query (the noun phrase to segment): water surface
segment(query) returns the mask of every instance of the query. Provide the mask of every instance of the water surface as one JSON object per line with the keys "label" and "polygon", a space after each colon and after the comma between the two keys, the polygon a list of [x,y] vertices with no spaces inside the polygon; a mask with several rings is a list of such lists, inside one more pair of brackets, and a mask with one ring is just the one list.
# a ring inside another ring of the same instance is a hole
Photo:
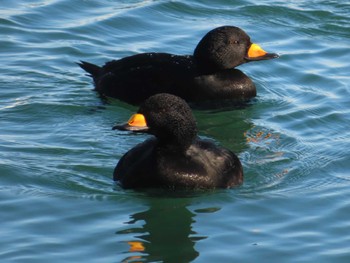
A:
{"label": "water surface", "polygon": [[[349,84],[350,3],[334,1],[214,1],[133,1],[3,0],[0,15],[0,55],[2,63],[0,78],[0,196],[2,231],[0,258],[3,262],[253,262],[265,260],[269,262],[350,262],[349,206],[350,185]],[[112,172],[120,157],[129,149],[145,139],[148,135],[135,135],[110,130],[114,123],[124,121],[137,109],[115,100],[105,104],[92,89],[92,82],[74,62],[81,60],[102,64],[110,59],[150,51],[190,54],[201,37],[213,27],[232,24],[242,28],[267,51],[280,53],[281,57],[277,60],[250,63],[238,67],[256,82],[258,95],[247,107],[235,109],[195,111],[201,136],[212,139],[237,153],[242,161],[245,173],[245,182],[240,188],[191,194],[141,193],[121,189],[112,183]]]}

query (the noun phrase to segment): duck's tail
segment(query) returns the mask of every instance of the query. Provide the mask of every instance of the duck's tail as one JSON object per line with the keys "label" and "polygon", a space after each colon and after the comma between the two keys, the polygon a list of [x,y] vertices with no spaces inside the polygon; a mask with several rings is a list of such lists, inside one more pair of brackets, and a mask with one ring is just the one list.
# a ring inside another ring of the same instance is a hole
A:
{"label": "duck's tail", "polygon": [[93,78],[98,77],[100,73],[101,67],[98,66],[94,64],[88,62],[82,61],[76,63],[87,72],[89,73],[89,77],[90,76]]}

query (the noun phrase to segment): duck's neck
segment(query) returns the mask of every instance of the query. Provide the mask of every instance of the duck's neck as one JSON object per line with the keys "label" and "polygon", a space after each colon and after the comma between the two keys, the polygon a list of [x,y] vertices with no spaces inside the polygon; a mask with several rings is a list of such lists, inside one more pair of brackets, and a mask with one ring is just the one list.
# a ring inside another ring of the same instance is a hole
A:
{"label": "duck's neck", "polygon": [[177,138],[157,138],[158,140],[158,146],[171,152],[183,153],[186,152],[189,147],[190,147],[197,137],[195,134],[194,136],[182,137],[181,139]]}
{"label": "duck's neck", "polygon": [[208,75],[213,74],[218,71],[220,70],[213,65],[211,65],[205,62],[201,61],[201,59],[194,56],[193,55],[193,60],[196,68],[197,74],[198,75]]}

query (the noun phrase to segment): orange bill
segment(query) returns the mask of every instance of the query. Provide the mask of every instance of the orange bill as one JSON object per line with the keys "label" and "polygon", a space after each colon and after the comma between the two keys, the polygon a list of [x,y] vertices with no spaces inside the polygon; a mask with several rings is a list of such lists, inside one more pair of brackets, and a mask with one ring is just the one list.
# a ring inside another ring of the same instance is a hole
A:
{"label": "orange bill", "polygon": [[269,53],[264,50],[258,45],[254,43],[252,43],[247,52],[247,54],[246,59],[250,61],[265,60],[276,58],[280,57],[278,55],[278,54],[273,53]]}
{"label": "orange bill", "polygon": [[129,126],[143,127],[147,126],[147,125],[144,115],[137,113],[133,115],[132,115],[128,122],[127,122]]}
{"label": "orange bill", "polygon": [[141,113],[139,113],[133,114],[126,124],[116,125],[111,129],[116,130],[114,129],[123,130],[138,132],[144,132],[148,131],[149,127],[148,128],[146,120],[144,116],[145,115],[139,114]]}

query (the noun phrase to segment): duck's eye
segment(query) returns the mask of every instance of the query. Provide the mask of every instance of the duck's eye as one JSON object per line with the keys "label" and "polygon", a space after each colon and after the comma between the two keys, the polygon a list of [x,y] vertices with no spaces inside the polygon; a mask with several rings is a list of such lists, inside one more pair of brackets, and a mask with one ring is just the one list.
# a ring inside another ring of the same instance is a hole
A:
{"label": "duck's eye", "polygon": [[232,41],[232,44],[239,44],[240,43],[239,40],[236,40]]}

